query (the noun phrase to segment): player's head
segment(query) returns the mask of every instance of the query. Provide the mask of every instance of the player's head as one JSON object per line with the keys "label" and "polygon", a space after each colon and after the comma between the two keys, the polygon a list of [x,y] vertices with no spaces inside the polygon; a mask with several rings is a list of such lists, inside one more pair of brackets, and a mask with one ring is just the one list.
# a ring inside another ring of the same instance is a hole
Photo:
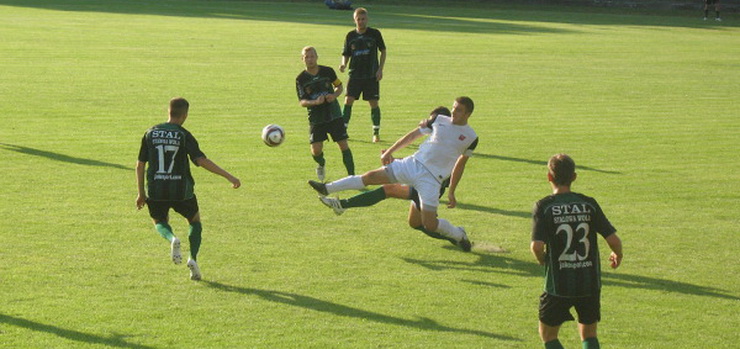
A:
{"label": "player's head", "polygon": [[574,180],[576,179],[575,164],[572,158],[566,154],[561,153],[552,156],[548,162],[548,180],[557,186],[565,186],[569,187]]}
{"label": "player's head", "polygon": [[170,100],[169,107],[169,114],[170,118],[175,119],[183,119],[187,117],[189,109],[189,102],[185,99],[181,97],[175,97]]}
{"label": "player's head", "polygon": [[450,110],[446,107],[442,106],[437,107],[431,111],[430,116],[433,117],[440,115],[450,116],[451,114]]}
{"label": "player's head", "polygon": [[467,119],[472,113],[474,109],[474,104],[471,98],[463,96],[455,99],[452,110],[451,115],[454,119]]}
{"label": "player's head", "polygon": [[302,49],[302,60],[308,69],[316,66],[317,64],[318,56],[317,52],[315,48],[311,46],[307,46]]}
{"label": "player's head", "polygon": [[366,9],[362,7],[358,7],[354,12],[353,16],[357,29],[364,30],[367,28],[368,17],[368,13]]}

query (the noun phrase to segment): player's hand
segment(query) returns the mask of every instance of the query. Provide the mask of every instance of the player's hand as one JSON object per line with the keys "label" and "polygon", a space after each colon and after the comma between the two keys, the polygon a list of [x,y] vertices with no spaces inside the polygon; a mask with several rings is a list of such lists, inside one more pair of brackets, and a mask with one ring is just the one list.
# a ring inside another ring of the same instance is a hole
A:
{"label": "player's hand", "polygon": [[326,99],[325,95],[323,95],[319,96],[316,100],[316,104],[314,105],[319,105],[324,103],[326,100]]}
{"label": "player's hand", "polygon": [[383,76],[383,72],[382,69],[379,69],[376,73],[376,78],[378,82],[382,80]]}
{"label": "player's hand", "polygon": [[391,153],[390,153],[386,151],[388,150],[384,149],[382,150],[381,151],[381,155],[380,157],[382,165],[387,165],[394,161],[395,159],[392,155]]}
{"label": "player's hand", "polygon": [[146,199],[148,199],[144,196],[139,196],[141,195],[137,196],[136,202],[137,210],[141,210],[146,204]]}
{"label": "player's hand", "polygon": [[239,188],[241,185],[241,183],[239,179],[235,177],[232,176],[229,180],[232,184],[232,188],[235,189]]}
{"label": "player's hand", "polygon": [[616,253],[612,252],[610,255],[609,259],[611,268],[615,269],[620,266],[622,259],[623,256],[621,255],[617,255]]}
{"label": "player's hand", "polygon": [[450,208],[455,208],[457,204],[455,195],[451,192],[449,192],[448,195],[448,202],[447,207]]}
{"label": "player's hand", "polygon": [[339,71],[343,73],[345,72],[346,66],[347,65],[341,64],[339,67]]}
{"label": "player's hand", "polygon": [[329,95],[325,95],[325,102],[330,103],[331,103],[336,100],[336,96],[335,96],[332,94],[327,94]]}

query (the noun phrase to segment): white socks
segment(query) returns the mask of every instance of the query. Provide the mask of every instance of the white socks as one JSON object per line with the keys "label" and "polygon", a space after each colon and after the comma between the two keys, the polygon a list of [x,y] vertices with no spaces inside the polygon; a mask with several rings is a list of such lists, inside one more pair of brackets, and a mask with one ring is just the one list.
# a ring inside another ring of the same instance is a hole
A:
{"label": "white socks", "polygon": [[462,230],[457,227],[453,226],[449,221],[440,218],[438,221],[438,226],[436,232],[442,234],[442,235],[453,239],[459,241],[464,237]]}
{"label": "white socks", "polygon": [[341,191],[350,190],[354,189],[357,190],[363,189],[365,186],[360,175],[355,175],[353,176],[349,176],[326,184],[326,188],[328,193],[333,193]]}

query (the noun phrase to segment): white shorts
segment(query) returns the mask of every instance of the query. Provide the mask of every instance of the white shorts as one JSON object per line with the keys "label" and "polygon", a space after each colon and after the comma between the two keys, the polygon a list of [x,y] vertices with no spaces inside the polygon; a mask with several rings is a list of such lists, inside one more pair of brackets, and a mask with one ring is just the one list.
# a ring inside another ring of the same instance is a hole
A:
{"label": "white shorts", "polygon": [[412,186],[418,192],[421,204],[421,209],[425,211],[436,211],[439,204],[439,196],[441,185],[429,171],[419,162],[411,156],[405,158],[396,160],[385,166],[386,172],[391,182],[404,184]]}

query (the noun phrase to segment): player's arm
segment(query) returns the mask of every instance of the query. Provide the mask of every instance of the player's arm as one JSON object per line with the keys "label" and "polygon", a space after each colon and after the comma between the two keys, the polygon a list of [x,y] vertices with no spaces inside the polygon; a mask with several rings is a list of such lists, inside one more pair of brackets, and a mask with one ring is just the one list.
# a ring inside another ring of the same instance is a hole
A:
{"label": "player's arm", "polygon": [[340,72],[344,73],[347,67],[347,65],[349,61],[350,56],[342,55],[340,64],[339,69]]}
{"label": "player's arm", "polygon": [[378,69],[376,73],[376,77],[377,81],[378,81],[382,80],[383,76],[383,71],[386,59],[387,53],[387,49],[382,49],[384,50],[380,50],[380,54],[379,65]]}
{"label": "player's arm", "polygon": [[545,255],[546,257],[545,248],[545,244],[543,241],[537,240],[533,240],[530,247],[531,251],[537,260],[540,265],[545,265]]}
{"label": "player's arm", "polygon": [[615,232],[605,238],[607,243],[612,251],[609,258],[610,264],[612,268],[616,268],[620,266],[623,256],[621,239],[620,239]]}
{"label": "player's arm", "polygon": [[299,100],[299,105],[302,107],[307,107],[316,106],[324,103],[326,98],[323,94],[316,99],[309,99],[309,96],[303,88],[298,80],[296,80],[296,90]]}
{"label": "player's arm", "polygon": [[228,172],[220,167],[208,158],[204,157],[197,157],[194,161],[198,166],[202,167],[211,172],[219,175],[227,179],[231,183],[234,189],[239,188],[241,185],[240,180],[232,175]]}
{"label": "player's arm", "polygon": [[137,184],[138,192],[136,202],[137,209],[143,208],[146,203],[146,197],[144,177],[145,177],[145,167],[146,163],[141,161],[137,161],[136,166],[136,172]]}
{"label": "player's arm", "polygon": [[423,135],[419,128],[416,128],[408,133],[404,136],[399,139],[389,148],[385,152],[381,153],[381,164],[386,165],[393,161],[394,159],[392,155],[395,151],[399,150],[409,145],[415,140]]}
{"label": "player's arm", "polygon": [[328,104],[334,101],[341,96],[341,95],[343,91],[343,85],[341,81],[342,80],[337,79],[332,83],[334,88],[334,93],[329,95],[326,95],[325,100]]}
{"label": "player's arm", "polygon": [[455,191],[457,186],[461,179],[465,169],[466,164],[470,156],[460,155],[457,160],[453,169],[450,179],[450,184],[448,194],[448,202],[447,207],[452,208],[456,207],[456,202]]}

